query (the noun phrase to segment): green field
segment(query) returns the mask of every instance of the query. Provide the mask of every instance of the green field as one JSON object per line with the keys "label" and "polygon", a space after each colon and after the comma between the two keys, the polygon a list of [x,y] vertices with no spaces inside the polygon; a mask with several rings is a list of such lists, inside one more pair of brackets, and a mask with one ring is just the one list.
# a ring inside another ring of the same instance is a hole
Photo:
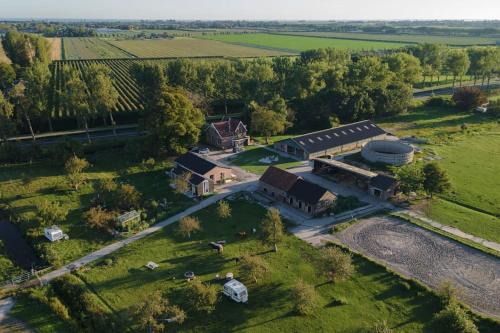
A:
{"label": "green field", "polygon": [[[454,110],[446,109],[421,107],[402,115],[383,120],[377,123],[384,128],[400,136],[414,135],[424,138],[428,138],[430,144],[421,146],[428,152],[432,152],[441,158],[438,162],[448,172],[452,185],[452,190],[441,199],[433,200],[430,209],[430,216],[441,223],[457,227],[463,231],[496,242],[500,242],[500,193],[498,189],[500,185],[500,126],[498,122],[486,116],[468,113],[461,113]],[[461,130],[461,125],[465,123],[468,128],[465,132]]]}
{"label": "green field", "polygon": [[326,32],[325,32],[285,32],[281,34],[314,37],[321,37],[343,39],[361,40],[370,41],[396,42],[407,43],[433,43],[461,46],[478,45],[496,45],[497,38],[477,37],[442,36],[424,35],[416,35],[394,34],[381,34],[359,33]]}
{"label": "green field", "polygon": [[[94,195],[93,183],[98,179],[114,178],[118,182],[125,182],[134,186],[142,195],[145,202],[154,199],[158,201],[165,199],[172,204],[163,214],[163,218],[183,210],[193,204],[192,200],[184,196],[175,194],[169,186],[168,179],[164,173],[165,169],[171,166],[171,161],[158,162],[154,170],[150,171],[144,170],[140,163],[131,161],[131,157],[122,151],[106,151],[90,156],[89,161],[93,166],[86,171],[87,183],[80,188],[78,192],[71,190],[67,184],[62,167],[48,162],[29,164],[4,166],[0,167],[0,190],[3,202],[11,207],[12,213],[18,216],[19,221],[14,221],[26,237],[41,252],[48,254],[47,259],[52,263],[66,263],[94,251],[115,240],[110,236],[102,232],[91,229],[86,226],[82,215],[90,206],[90,202]],[[65,222],[60,225],[64,232],[68,234],[71,239],[56,243],[49,243],[43,235],[43,230],[35,219],[37,205],[46,200],[50,202],[58,202],[69,213]]]}
{"label": "green field", "polygon": [[109,41],[114,45],[123,50],[141,58],[181,57],[209,57],[213,56],[222,57],[249,57],[272,56],[284,55],[286,53],[274,50],[268,50],[247,46],[236,45],[214,41],[201,39],[185,38],[176,38],[174,39],[150,40],[125,40]]}
{"label": "green field", "polygon": [[130,58],[131,55],[117,48],[103,40],[98,38],[76,37],[68,37],[63,38],[64,58],[65,60],[86,59]]}
{"label": "green field", "polygon": [[210,39],[240,45],[244,45],[298,52],[314,49],[325,48],[338,48],[358,51],[361,50],[373,50],[401,48],[404,44],[399,43],[351,40],[334,39],[313,37],[293,36],[270,34],[222,34],[218,35],[211,35],[199,36],[198,38]]}
{"label": "green field", "polygon": [[261,147],[255,146],[253,147],[251,146],[246,148],[247,150],[237,155],[229,161],[231,164],[236,165],[250,172],[257,174],[263,174],[270,165],[274,165],[284,169],[293,167],[301,165],[302,163],[292,159],[286,158],[279,156],[279,161],[274,163],[269,164],[263,163],[258,160],[270,156],[277,156],[273,152]]}
{"label": "green field", "polygon": [[[249,285],[249,305],[236,304],[224,298],[213,313],[208,316],[190,311],[186,322],[176,332],[228,332],[232,331],[253,332],[355,332],[371,327],[378,321],[386,320],[391,327],[397,327],[399,332],[421,332],[439,306],[436,298],[420,288],[411,284],[407,285],[399,278],[382,268],[359,257],[355,257],[357,272],[351,280],[335,284],[326,283],[325,277],[318,274],[319,251],[293,236],[287,236],[278,253],[269,252],[254,235],[242,241],[235,235],[236,231],[257,228],[265,210],[258,205],[241,201],[231,202],[233,214],[229,220],[221,221],[216,215],[215,205],[197,214],[202,223],[203,231],[194,235],[190,241],[175,235],[175,225],[127,247],[112,255],[114,264],[109,268],[98,264],[80,275],[107,305],[121,318],[127,318],[128,309],[144,299],[155,290],[165,291],[172,303],[180,305],[189,311],[186,298],[178,296],[188,284],[182,277],[185,271],[193,270],[201,281],[213,281],[216,274],[223,276],[228,272],[233,272],[238,279],[246,280],[238,274],[238,267],[233,258],[249,253],[262,256],[271,265],[271,274],[257,285]],[[292,310],[291,289],[298,279],[302,279],[315,286],[321,298],[322,307],[314,318],[305,318],[295,315]],[[221,239],[227,240],[223,255],[214,254],[207,246],[208,242]],[[161,266],[152,273],[143,267],[150,259]],[[335,299],[345,299],[347,305],[337,305]],[[127,325],[134,328],[134,322]]]}

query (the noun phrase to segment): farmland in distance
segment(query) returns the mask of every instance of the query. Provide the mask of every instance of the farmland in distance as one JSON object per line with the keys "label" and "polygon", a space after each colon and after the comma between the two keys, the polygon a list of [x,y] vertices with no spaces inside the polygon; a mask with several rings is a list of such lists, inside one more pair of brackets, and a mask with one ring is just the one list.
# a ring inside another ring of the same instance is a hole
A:
{"label": "farmland in distance", "polygon": [[355,33],[329,32],[284,32],[283,35],[290,35],[312,37],[319,37],[337,39],[343,39],[367,41],[397,42],[404,43],[434,43],[458,46],[481,45],[495,45],[496,41],[496,38],[478,37],[444,36],[422,35],[385,34]]}
{"label": "farmland in distance", "polygon": [[90,59],[98,59],[131,58],[133,56],[114,46],[104,40],[98,38],[80,37],[72,37],[68,38],[63,38],[64,59],[67,60]]}
{"label": "farmland in distance", "polygon": [[62,42],[61,38],[60,38],[54,37],[56,38],[46,38],[50,46],[50,50],[51,60],[61,60],[62,52]]}
{"label": "farmland in distance", "polygon": [[277,50],[270,50],[263,48],[248,46],[237,45],[204,39],[182,38],[176,38],[174,39],[146,40],[128,40],[110,41],[111,44],[139,58],[183,57],[209,57],[213,56],[238,57],[278,56],[291,53]]}
{"label": "farmland in distance", "polygon": [[324,48],[335,48],[352,50],[356,51],[371,50],[396,49],[404,46],[404,43],[384,42],[372,41],[350,40],[317,37],[297,36],[258,33],[256,34],[231,34],[209,35],[199,36],[199,38],[208,39],[245,46],[260,47],[279,50],[287,52],[299,52],[313,49]]}

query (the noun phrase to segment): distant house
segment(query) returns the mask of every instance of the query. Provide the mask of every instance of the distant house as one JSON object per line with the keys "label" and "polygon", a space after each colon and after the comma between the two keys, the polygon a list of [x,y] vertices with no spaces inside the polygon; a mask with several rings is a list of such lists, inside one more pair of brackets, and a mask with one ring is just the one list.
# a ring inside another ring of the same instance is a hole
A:
{"label": "distant house", "polygon": [[285,203],[306,213],[313,216],[319,215],[329,209],[336,200],[336,196],[328,190],[316,184],[310,182],[298,176],[276,167],[270,166],[259,180],[259,190],[268,196],[274,198],[278,201]]}
{"label": "distant house", "polygon": [[249,144],[249,137],[247,134],[247,129],[243,122],[239,120],[234,119],[230,119],[226,121],[216,122],[210,124],[206,131],[206,138],[208,143],[213,146],[217,147],[221,149],[229,149],[235,147],[241,147]]}
{"label": "distant house", "polygon": [[381,140],[386,138],[387,133],[382,129],[369,120],[359,122],[307,134],[275,142],[274,147],[275,149],[297,157],[303,160],[309,160],[318,157],[322,157],[350,151],[361,148],[367,143],[373,140]]}
{"label": "distant house", "polygon": [[226,167],[204,158],[197,154],[192,152],[189,152],[175,159],[175,165],[170,174],[174,179],[185,174],[190,174],[189,182],[191,186],[190,192],[195,196],[199,196],[208,195],[214,193],[216,185],[219,185],[235,179],[231,168]]}

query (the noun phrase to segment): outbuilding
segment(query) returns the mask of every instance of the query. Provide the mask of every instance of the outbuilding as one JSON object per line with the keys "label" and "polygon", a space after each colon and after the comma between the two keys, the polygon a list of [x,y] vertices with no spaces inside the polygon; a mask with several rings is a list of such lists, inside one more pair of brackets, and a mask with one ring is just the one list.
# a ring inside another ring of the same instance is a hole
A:
{"label": "outbuilding", "polygon": [[55,242],[60,240],[63,239],[67,239],[68,237],[67,235],[63,233],[62,229],[61,229],[57,226],[51,226],[53,227],[46,228],[44,229],[44,233],[45,237],[51,241],[51,242]]}
{"label": "outbuilding", "polygon": [[239,303],[247,303],[248,301],[248,291],[245,285],[238,281],[233,279],[225,284],[224,283],[223,291],[224,295],[228,296],[229,297],[233,300]]}

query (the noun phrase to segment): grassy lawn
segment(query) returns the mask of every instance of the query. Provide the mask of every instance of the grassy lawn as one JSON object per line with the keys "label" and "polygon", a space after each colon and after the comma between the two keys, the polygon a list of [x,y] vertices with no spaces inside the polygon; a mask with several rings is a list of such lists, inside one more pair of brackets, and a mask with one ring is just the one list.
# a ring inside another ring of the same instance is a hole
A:
{"label": "grassy lawn", "polygon": [[286,158],[279,156],[278,162],[274,162],[270,164],[263,163],[258,160],[270,156],[277,156],[277,154],[262,147],[254,146],[247,147],[245,152],[239,154],[232,158],[230,162],[232,164],[240,167],[250,172],[257,174],[263,174],[270,165],[274,165],[284,169],[298,166],[304,163],[292,159]]}
{"label": "grassy lawn", "polygon": [[[88,160],[93,165],[86,171],[87,181],[77,192],[70,189],[67,184],[62,166],[52,164],[48,162],[43,162],[31,164],[13,165],[0,167],[0,191],[2,195],[2,201],[10,206],[13,213],[18,216],[18,221],[14,221],[32,244],[42,252],[48,254],[48,259],[54,263],[65,263],[94,251],[113,241],[112,237],[102,232],[90,229],[85,224],[81,215],[89,208],[91,199],[94,195],[93,185],[98,179],[113,178],[118,182],[126,182],[136,187],[145,202],[154,199],[158,201],[165,199],[171,204],[162,215],[169,216],[183,210],[194,203],[191,199],[174,193],[168,184],[168,179],[164,172],[166,168],[170,168],[172,162],[168,161],[158,162],[153,170],[146,170],[141,167],[141,163],[131,161],[128,156],[121,151],[105,151],[91,156]],[[69,240],[50,244],[43,235],[43,229],[36,221],[36,206],[43,201],[58,202],[63,208],[68,210],[68,216],[65,222],[61,224],[62,230],[70,236]]]}
{"label": "grassy lawn", "polygon": [[354,50],[392,49],[404,47],[404,44],[398,43],[371,41],[350,40],[323,38],[316,37],[296,36],[278,35],[270,34],[259,33],[255,34],[229,34],[213,35],[197,36],[200,38],[215,40],[230,43],[285,50],[297,51],[297,52],[321,48],[336,48]]}
{"label": "grassy lawn", "polygon": [[[222,222],[216,215],[216,206],[212,206],[196,214],[202,223],[203,231],[195,234],[190,241],[177,236],[173,225],[147,238],[132,244],[112,255],[114,265],[105,267],[97,263],[90,269],[79,274],[100,297],[122,318],[127,318],[128,309],[142,300],[155,290],[164,290],[174,304],[179,304],[189,310],[185,298],[177,297],[188,284],[182,278],[184,272],[192,269],[202,281],[213,281],[216,274],[224,275],[232,271],[239,280],[238,266],[233,259],[247,253],[261,255],[270,265],[271,273],[257,285],[249,284],[249,305],[236,304],[224,298],[219,304],[215,312],[208,316],[190,311],[188,320],[178,330],[182,332],[226,332],[233,331],[256,332],[356,332],[373,326],[376,321],[387,320],[391,327],[397,327],[398,332],[421,332],[439,306],[436,298],[419,287],[407,283],[379,266],[359,257],[354,257],[356,272],[352,279],[345,282],[334,284],[325,283],[325,278],[318,273],[319,251],[293,236],[286,236],[277,253],[270,252],[254,235],[242,240],[234,234],[239,231],[248,231],[257,227],[265,212],[261,206],[243,201],[232,201],[232,218]],[[307,319],[295,315],[292,310],[291,289],[298,279],[302,279],[315,286],[321,297],[322,307],[314,318]],[[227,240],[223,255],[214,254],[207,245],[208,241]],[[161,265],[158,269],[152,272],[145,269],[144,264],[151,260]],[[347,305],[336,305],[335,299],[346,299]]]}

